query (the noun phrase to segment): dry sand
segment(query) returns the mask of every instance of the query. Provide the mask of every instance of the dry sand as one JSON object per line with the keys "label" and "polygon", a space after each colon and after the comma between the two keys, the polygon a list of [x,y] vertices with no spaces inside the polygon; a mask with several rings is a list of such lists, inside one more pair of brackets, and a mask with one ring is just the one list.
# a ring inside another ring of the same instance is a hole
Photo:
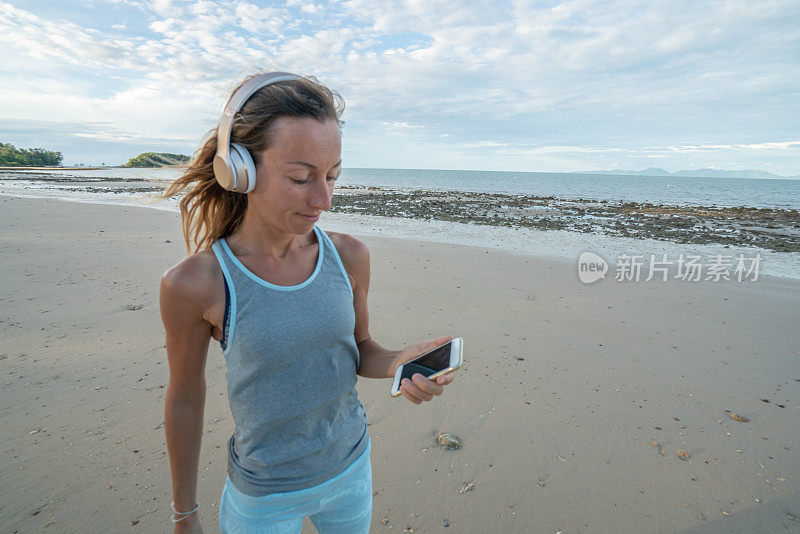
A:
{"label": "dry sand", "polygon": [[[464,336],[466,364],[443,397],[420,407],[388,396],[389,381],[359,380],[358,389],[367,411],[373,445],[374,495],[373,532],[720,532],[800,532],[800,281],[766,277],[749,283],[617,282],[609,279],[587,287],[578,281],[574,264],[500,253],[483,248],[364,237],[372,252],[371,334],[390,348],[445,333]],[[158,281],[163,271],[184,257],[178,214],[150,209],[0,197],[0,357],[1,389],[0,527],[6,532],[171,532],[168,516],[171,491],[162,422],[168,372],[158,307]],[[212,342],[207,365],[208,396],[198,495],[205,532],[217,532],[216,512],[226,471],[226,442],[234,426],[226,400],[223,356]],[[447,452],[434,443],[437,432],[450,432],[463,439],[463,449]],[[736,422],[726,409],[750,420]]]}

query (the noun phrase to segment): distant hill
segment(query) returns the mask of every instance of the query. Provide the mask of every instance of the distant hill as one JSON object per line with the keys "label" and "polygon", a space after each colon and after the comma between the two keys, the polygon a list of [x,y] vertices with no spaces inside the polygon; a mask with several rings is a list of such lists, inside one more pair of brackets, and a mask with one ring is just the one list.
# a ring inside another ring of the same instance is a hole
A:
{"label": "distant hill", "polygon": [[24,149],[25,148],[17,149],[12,144],[0,143],[0,166],[59,166],[64,158],[60,152],[48,151],[42,148]]}
{"label": "distant hill", "polygon": [[615,169],[606,171],[595,171],[587,174],[637,175],[642,176],[663,176],[667,177],[672,176],[707,177],[732,178],[771,179],[782,179],[791,178],[798,179],[800,176],[790,177],[780,176],[766,171],[750,170],[743,170],[739,171],[733,170],[702,169],[677,171],[673,173],[661,168],[650,168],[640,171]]}
{"label": "distant hill", "polygon": [[191,158],[185,155],[179,154],[163,153],[147,152],[141,154],[134,158],[130,159],[127,163],[122,166],[127,167],[158,167],[170,165],[175,165],[188,162]]}

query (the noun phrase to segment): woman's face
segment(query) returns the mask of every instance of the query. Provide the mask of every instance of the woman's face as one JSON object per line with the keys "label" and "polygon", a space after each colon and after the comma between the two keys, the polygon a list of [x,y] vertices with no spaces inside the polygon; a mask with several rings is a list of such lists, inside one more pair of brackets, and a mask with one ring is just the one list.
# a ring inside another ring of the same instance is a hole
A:
{"label": "woman's face", "polygon": [[341,136],[338,124],[332,120],[320,122],[312,118],[297,118],[283,117],[275,121],[272,146],[259,155],[256,162],[257,179],[255,189],[248,195],[248,209],[265,223],[286,232],[300,235],[309,233],[322,212],[330,209],[334,185],[341,168]]}

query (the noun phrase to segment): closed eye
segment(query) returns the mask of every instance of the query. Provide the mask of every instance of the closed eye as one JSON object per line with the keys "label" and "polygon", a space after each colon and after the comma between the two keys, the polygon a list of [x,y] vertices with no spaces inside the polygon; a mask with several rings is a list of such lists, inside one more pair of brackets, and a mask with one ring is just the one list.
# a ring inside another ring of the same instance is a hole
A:
{"label": "closed eye", "polygon": [[[307,183],[310,181],[307,179],[303,180],[293,179],[295,178],[290,178],[294,183],[302,185]],[[336,181],[339,177],[338,173],[336,176],[330,176],[325,178],[329,181]]]}
{"label": "closed eye", "polygon": [[[328,176],[325,178],[329,181],[335,181],[340,177],[342,170],[341,163],[340,163],[336,165],[340,168],[335,176]],[[309,179],[300,180],[291,177],[287,177],[292,181],[297,184],[304,184],[309,182]]]}

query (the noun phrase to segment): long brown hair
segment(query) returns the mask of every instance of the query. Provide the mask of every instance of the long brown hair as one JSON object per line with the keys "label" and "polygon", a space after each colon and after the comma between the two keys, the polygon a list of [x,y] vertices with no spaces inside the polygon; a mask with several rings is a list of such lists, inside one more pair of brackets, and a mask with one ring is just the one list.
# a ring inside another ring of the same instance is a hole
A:
{"label": "long brown hair", "polygon": [[[188,255],[210,247],[215,240],[231,235],[242,222],[247,206],[247,195],[226,190],[220,186],[215,177],[212,164],[217,148],[217,128],[209,132],[206,139],[182,175],[169,185],[160,198],[164,199],[188,190],[180,202],[181,221]],[[344,101],[339,94],[330,90],[313,77],[305,77],[300,79],[277,82],[264,87],[252,95],[235,116],[231,133],[231,141],[244,146],[257,162],[259,154],[272,144],[272,126],[279,117],[313,118],[323,122],[334,119],[342,127],[341,115],[344,109]],[[242,81],[233,92],[249,80],[253,75]],[[195,248],[191,250],[192,242]]]}

